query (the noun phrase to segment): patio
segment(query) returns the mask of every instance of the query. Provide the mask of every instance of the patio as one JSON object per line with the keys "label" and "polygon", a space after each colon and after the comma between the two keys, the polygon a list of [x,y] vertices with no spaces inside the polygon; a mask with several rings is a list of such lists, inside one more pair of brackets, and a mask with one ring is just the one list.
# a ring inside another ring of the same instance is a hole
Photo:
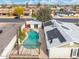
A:
{"label": "patio", "polygon": [[[47,56],[47,52],[46,52],[46,43],[45,43],[44,32],[43,32],[43,29],[39,29],[39,36],[41,37],[39,39],[40,39],[40,42],[41,42],[40,49],[39,48],[33,49],[31,50],[31,49],[27,49],[22,46],[20,46],[20,49],[18,50],[17,49],[13,49],[10,55],[10,59],[15,58],[16,59],[16,58],[48,58],[48,56]],[[39,52],[41,52],[39,53]],[[19,52],[18,52],[19,51]],[[19,54],[18,54],[19,53]]]}

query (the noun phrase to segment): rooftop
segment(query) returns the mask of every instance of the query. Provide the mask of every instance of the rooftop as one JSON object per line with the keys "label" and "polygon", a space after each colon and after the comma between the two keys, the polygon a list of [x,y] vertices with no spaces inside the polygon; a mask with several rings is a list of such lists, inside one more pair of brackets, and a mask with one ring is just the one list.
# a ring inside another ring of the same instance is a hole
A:
{"label": "rooftop", "polygon": [[[69,23],[63,22],[56,20],[50,20],[52,21],[48,21],[52,23],[53,24],[49,24],[51,25],[45,23],[46,26],[44,26],[44,29],[46,40],[47,45],[48,49],[52,47],[55,47],[67,44],[71,42],[74,42],[79,43],[78,41],[79,41],[78,37],[79,38],[78,32],[79,34],[79,28],[75,25],[73,23]],[[47,22],[47,23],[48,23],[48,22]]]}
{"label": "rooftop", "polygon": [[[0,34],[0,48],[1,46],[0,51],[0,56],[3,51],[7,46],[10,42],[13,37],[15,36],[16,32],[17,27],[18,29],[18,25],[11,24],[7,24],[3,25],[0,24],[1,25],[0,28],[1,29],[4,31]],[[16,28],[16,29],[15,29],[15,28]]]}

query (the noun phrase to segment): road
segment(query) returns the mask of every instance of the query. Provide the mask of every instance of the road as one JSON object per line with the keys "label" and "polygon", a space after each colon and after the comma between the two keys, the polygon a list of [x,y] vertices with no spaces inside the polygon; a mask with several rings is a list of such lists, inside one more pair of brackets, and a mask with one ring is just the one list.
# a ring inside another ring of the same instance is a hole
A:
{"label": "road", "polygon": [[8,20],[7,18],[1,19],[0,17],[0,22],[18,22],[16,23],[21,22],[25,22],[27,20],[33,20],[31,19],[13,19],[9,18]]}
{"label": "road", "polygon": [[[9,18],[8,20],[7,18],[1,19],[0,17],[0,23],[5,22],[9,23],[8,22],[16,23],[14,22],[18,23],[22,23],[23,21],[23,23],[27,20],[33,20],[31,19],[13,19]],[[79,22],[79,19],[67,19],[69,18],[65,19],[59,18],[54,18],[54,19],[66,22]]]}
{"label": "road", "polygon": [[54,18],[55,20],[59,20],[65,22],[71,22],[76,23],[74,22],[79,22],[79,21],[78,17],[77,19],[75,19],[71,18],[73,19],[63,18],[65,19],[61,18]]}

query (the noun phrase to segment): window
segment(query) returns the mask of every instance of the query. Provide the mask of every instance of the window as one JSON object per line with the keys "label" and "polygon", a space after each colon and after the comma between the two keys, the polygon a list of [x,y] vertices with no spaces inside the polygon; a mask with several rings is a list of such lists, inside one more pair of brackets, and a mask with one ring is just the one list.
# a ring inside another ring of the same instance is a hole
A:
{"label": "window", "polygon": [[79,57],[79,49],[71,49],[70,57]]}
{"label": "window", "polygon": [[38,28],[38,24],[34,24],[34,28]]}
{"label": "window", "polygon": [[73,49],[71,49],[70,57],[72,57],[72,55]]}
{"label": "window", "polygon": [[77,52],[77,49],[73,49],[73,56],[76,56]]}

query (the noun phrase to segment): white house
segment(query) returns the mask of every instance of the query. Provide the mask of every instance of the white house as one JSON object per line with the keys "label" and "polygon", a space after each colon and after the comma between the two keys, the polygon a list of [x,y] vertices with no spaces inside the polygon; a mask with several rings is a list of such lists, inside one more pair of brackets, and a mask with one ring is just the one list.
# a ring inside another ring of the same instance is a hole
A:
{"label": "white house", "polygon": [[30,21],[26,21],[25,24],[22,25],[21,29],[25,28],[25,26],[27,26],[32,29],[36,29],[34,30],[41,28],[42,26],[42,22],[37,20],[28,20]]}
{"label": "white house", "polygon": [[43,23],[37,20],[32,20],[30,21],[26,21],[26,24],[30,25],[30,28],[34,28],[32,29],[37,28],[41,28],[41,24]]}
{"label": "white house", "polygon": [[46,40],[47,47],[49,58],[79,58],[79,26],[78,28],[75,24],[71,23],[68,23],[55,20],[51,20],[49,21],[44,23],[44,29]]}

